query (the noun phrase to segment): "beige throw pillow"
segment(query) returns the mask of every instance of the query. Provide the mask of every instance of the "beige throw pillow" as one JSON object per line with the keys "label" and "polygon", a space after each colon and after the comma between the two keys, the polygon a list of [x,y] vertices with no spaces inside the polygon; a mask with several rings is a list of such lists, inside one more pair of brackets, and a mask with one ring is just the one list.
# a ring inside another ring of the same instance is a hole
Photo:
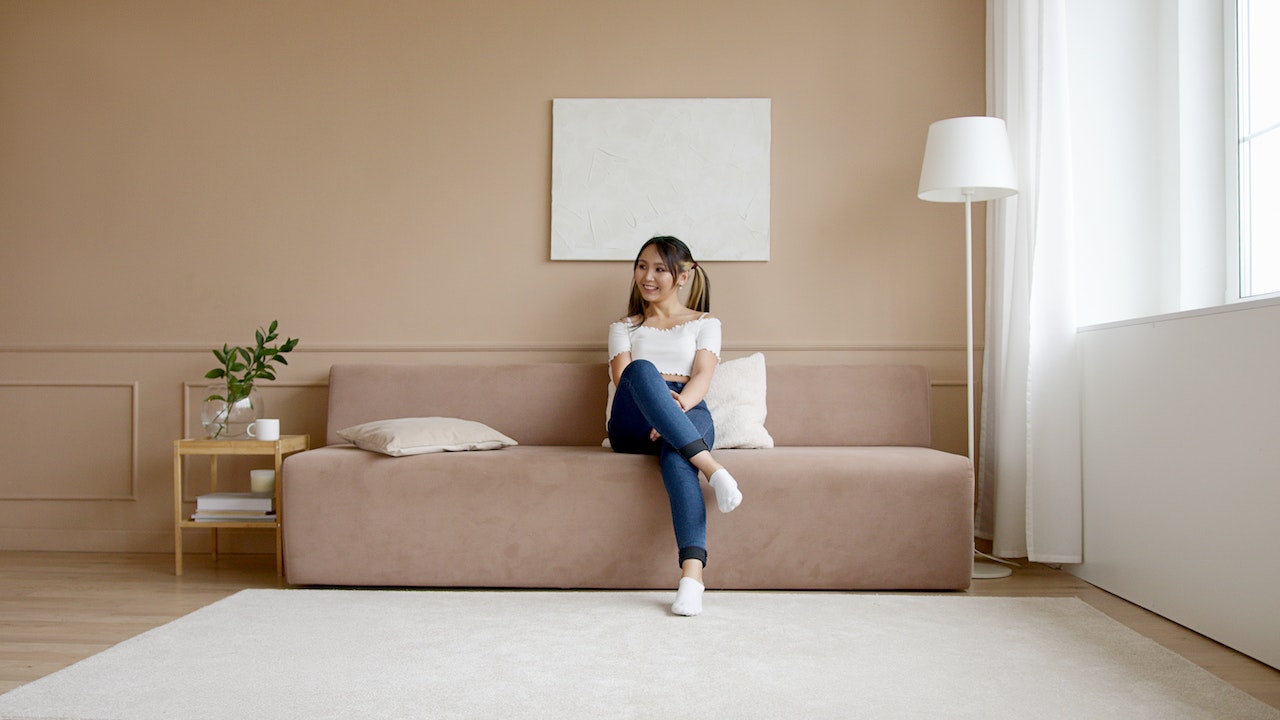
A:
{"label": "beige throw pillow", "polygon": [[517,445],[516,441],[481,423],[462,419],[438,417],[402,418],[375,421],[346,428],[336,433],[342,438],[362,449],[397,457],[430,453],[496,449]]}
{"label": "beige throw pillow", "polygon": [[720,363],[714,374],[705,399],[715,424],[716,435],[714,449],[735,448],[774,448],[774,442],[764,425],[767,413],[766,400],[766,371],[764,354],[756,353],[745,357]]}

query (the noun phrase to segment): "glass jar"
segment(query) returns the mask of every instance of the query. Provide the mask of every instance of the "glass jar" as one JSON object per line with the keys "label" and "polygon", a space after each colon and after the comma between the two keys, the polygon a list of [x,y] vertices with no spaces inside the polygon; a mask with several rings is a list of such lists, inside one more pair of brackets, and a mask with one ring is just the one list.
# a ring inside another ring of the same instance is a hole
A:
{"label": "glass jar", "polygon": [[216,382],[208,386],[201,412],[201,423],[207,438],[215,439],[239,440],[249,439],[248,426],[265,415],[264,402],[256,386],[249,385],[247,395],[242,387],[229,386],[224,382]]}

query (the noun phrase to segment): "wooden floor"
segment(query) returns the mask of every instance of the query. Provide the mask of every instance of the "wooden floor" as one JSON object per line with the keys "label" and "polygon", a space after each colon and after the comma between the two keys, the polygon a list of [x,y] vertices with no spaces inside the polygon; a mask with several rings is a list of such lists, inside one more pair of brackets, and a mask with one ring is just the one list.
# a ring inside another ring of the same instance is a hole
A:
{"label": "wooden floor", "polygon": [[[216,563],[205,555],[187,555],[183,578],[173,575],[173,555],[10,552],[0,551],[0,694],[104,650],[117,643],[175,619],[246,588],[288,587],[275,573],[274,555],[224,556]],[[1280,708],[1280,672],[1094,587],[1066,573],[1036,564],[1017,570],[1010,579],[976,580],[969,592],[976,595],[1078,597],[1113,618],[1274,707]]]}

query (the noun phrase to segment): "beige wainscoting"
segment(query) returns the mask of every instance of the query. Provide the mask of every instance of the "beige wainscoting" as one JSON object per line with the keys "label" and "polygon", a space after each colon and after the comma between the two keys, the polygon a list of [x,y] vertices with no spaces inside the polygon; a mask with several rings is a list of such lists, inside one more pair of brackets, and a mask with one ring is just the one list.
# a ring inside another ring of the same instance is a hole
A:
{"label": "beige wainscoting", "polygon": [[138,407],[139,383],[57,382],[0,382],[0,458],[0,501],[132,501],[137,499],[138,457]]}

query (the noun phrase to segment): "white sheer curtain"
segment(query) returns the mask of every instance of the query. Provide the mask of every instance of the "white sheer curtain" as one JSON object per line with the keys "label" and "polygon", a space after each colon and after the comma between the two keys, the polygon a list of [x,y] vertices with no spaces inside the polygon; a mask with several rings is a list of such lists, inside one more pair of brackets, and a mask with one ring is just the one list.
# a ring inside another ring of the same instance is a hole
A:
{"label": "white sheer curtain", "polygon": [[1051,563],[1082,562],[1079,358],[1077,349],[1071,152],[1066,33],[1066,0],[987,0],[988,113],[1007,120],[1020,182],[1020,194],[1009,200],[988,205],[986,323],[977,522],[977,535],[993,540],[993,554]]}

